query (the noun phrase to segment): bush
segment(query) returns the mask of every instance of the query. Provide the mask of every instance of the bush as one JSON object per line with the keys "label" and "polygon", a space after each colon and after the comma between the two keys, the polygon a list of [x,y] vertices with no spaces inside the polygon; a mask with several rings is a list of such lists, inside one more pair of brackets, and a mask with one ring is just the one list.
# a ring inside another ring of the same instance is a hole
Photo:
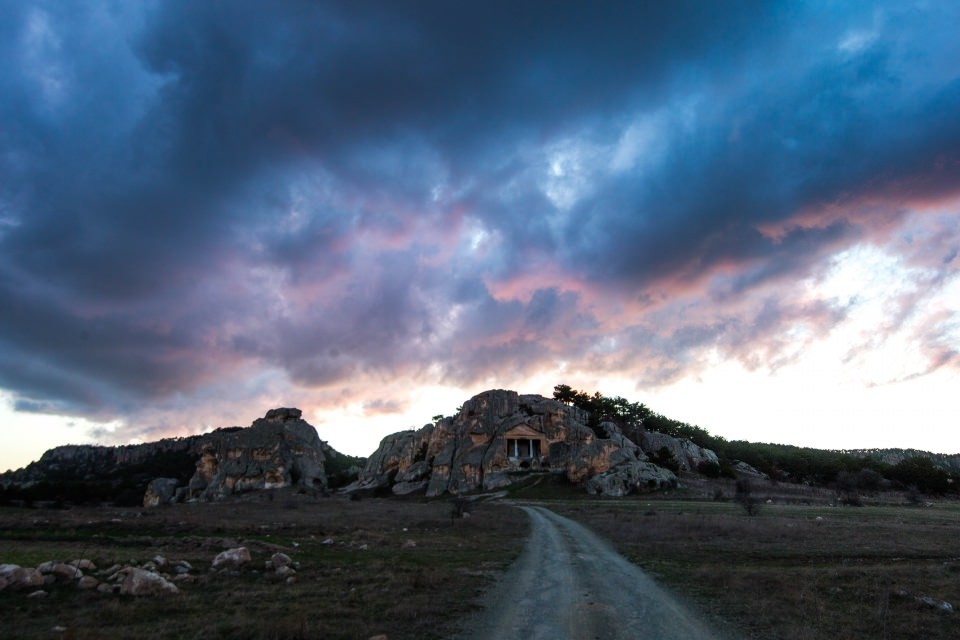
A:
{"label": "bush", "polygon": [[739,479],[736,484],[736,492],[734,500],[743,507],[748,516],[753,516],[758,514],[760,510],[761,500],[753,491],[753,488],[750,482],[744,479]]}
{"label": "bush", "polygon": [[710,461],[703,461],[699,463],[697,468],[698,472],[709,478],[718,479],[721,475],[721,467],[719,463]]}

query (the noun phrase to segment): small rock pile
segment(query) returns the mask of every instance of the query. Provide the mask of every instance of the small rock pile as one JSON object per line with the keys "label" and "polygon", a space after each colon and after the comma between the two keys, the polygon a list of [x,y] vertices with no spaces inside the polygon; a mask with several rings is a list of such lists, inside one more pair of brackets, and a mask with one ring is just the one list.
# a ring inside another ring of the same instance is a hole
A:
{"label": "small rock pile", "polygon": [[[99,572],[96,565],[88,559],[77,559],[65,562],[51,560],[42,563],[35,568],[23,567],[13,564],[0,564],[0,591],[28,591],[28,597],[46,597],[49,588],[57,585],[72,586],[82,590],[94,590],[100,593],[139,596],[169,595],[179,593],[174,581],[192,578],[187,575],[192,568],[186,561],[169,562],[160,555],[140,567],[116,564]],[[170,568],[177,577],[158,573],[158,567]]]}
{"label": "small rock pile", "polygon": [[[77,559],[65,562],[51,560],[34,567],[24,567],[14,564],[0,564],[0,591],[27,592],[28,597],[43,598],[49,595],[48,588],[56,586],[72,586],[78,589],[95,591],[99,593],[132,596],[165,596],[179,593],[178,584],[204,581],[209,578],[195,574],[192,565],[184,560],[169,560],[160,554],[153,559],[138,565],[132,562],[124,565],[116,564],[99,571],[94,563],[87,559]],[[242,546],[221,551],[212,561],[210,572],[223,575],[237,575],[253,561],[248,548]],[[275,552],[265,564],[268,577],[290,584],[294,584],[300,564],[281,552]]]}

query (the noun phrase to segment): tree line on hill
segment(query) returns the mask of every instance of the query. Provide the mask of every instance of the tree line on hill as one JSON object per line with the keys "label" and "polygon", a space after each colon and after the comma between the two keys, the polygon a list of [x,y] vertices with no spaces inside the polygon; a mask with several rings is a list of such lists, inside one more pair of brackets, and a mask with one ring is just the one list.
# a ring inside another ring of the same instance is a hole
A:
{"label": "tree line on hill", "polygon": [[918,453],[891,465],[869,455],[857,455],[847,452],[779,444],[749,442],[741,440],[729,441],[698,426],[670,418],[654,411],[645,405],[619,396],[608,397],[599,392],[589,393],[560,383],[554,387],[553,398],[587,411],[591,426],[598,426],[601,421],[614,421],[629,438],[637,439],[644,430],[662,433],[678,438],[685,438],[717,454],[720,465],[708,465],[699,471],[711,477],[734,477],[733,466],[738,462],[744,462],[766,474],[774,481],[811,484],[821,486],[834,486],[843,491],[854,490],[874,491],[884,487],[899,488],[914,488],[926,494],[939,495],[958,492],[960,487],[948,471],[938,465],[928,456]]}

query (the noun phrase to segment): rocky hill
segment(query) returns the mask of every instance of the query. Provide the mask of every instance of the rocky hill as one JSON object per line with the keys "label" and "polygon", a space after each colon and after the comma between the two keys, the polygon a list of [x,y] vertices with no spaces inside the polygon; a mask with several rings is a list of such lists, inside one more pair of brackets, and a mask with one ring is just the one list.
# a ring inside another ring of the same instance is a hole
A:
{"label": "rocky hill", "polygon": [[331,474],[341,481],[346,466],[356,461],[338,453],[320,439],[315,429],[303,419],[300,409],[281,408],[272,410],[246,428],[234,427],[219,429],[207,434],[143,444],[113,447],[81,445],[62,446],[49,450],[37,461],[20,470],[0,475],[0,486],[6,499],[63,501],[68,502],[106,502],[154,505],[183,500],[216,500],[230,494],[253,490],[294,486],[324,491],[330,486]]}
{"label": "rocky hill", "polygon": [[386,437],[368,460],[357,481],[343,489],[347,492],[388,489],[399,495],[422,492],[427,496],[494,490],[507,486],[533,471],[550,471],[564,474],[569,481],[582,485],[592,494],[615,496],[678,484],[675,472],[651,461],[649,454],[662,463],[666,458],[679,470],[696,469],[702,462],[717,463],[717,455],[688,441],[661,434],[645,434],[639,444],[626,437],[614,422],[602,422],[591,428],[587,411],[537,395],[520,395],[514,391],[489,390],[466,401],[456,416],[444,418],[419,430],[399,432]]}
{"label": "rocky hill", "polygon": [[912,449],[866,449],[848,450],[844,452],[860,457],[873,459],[888,465],[896,465],[904,462],[912,458],[920,457],[929,459],[937,468],[949,473],[955,473],[960,472],[960,454],[944,454]]}

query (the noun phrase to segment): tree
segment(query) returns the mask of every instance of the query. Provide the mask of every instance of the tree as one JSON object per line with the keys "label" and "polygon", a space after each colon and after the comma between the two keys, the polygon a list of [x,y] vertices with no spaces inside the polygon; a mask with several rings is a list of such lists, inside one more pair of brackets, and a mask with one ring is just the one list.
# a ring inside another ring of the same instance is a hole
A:
{"label": "tree", "polygon": [[553,398],[565,404],[569,405],[573,404],[577,396],[577,392],[568,385],[564,384],[559,384],[554,387]]}

